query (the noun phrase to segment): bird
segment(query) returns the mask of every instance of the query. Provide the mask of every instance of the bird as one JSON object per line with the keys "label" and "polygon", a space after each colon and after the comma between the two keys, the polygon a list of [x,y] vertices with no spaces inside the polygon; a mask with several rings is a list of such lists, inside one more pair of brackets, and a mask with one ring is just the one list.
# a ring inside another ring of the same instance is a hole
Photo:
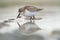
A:
{"label": "bird", "polygon": [[31,19],[35,19],[35,14],[36,16],[37,12],[43,10],[43,9],[38,8],[34,6],[25,6],[23,7],[18,9],[19,14],[18,14],[17,18],[21,18],[20,14],[21,15],[22,15],[26,17],[30,17],[30,21]]}

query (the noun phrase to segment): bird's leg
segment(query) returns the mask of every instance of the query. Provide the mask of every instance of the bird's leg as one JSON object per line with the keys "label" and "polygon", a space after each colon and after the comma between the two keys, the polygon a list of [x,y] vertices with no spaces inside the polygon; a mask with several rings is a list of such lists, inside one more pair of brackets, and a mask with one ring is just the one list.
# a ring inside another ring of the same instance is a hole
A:
{"label": "bird's leg", "polygon": [[33,20],[35,20],[35,16],[31,16],[33,17],[30,17],[30,22],[34,22],[32,23],[36,22]]}
{"label": "bird's leg", "polygon": [[32,17],[33,23],[35,22],[35,16]]}
{"label": "bird's leg", "polygon": [[19,13],[17,17],[17,18],[21,18],[20,13]]}
{"label": "bird's leg", "polygon": [[35,17],[34,15],[32,19],[33,19],[34,21]]}
{"label": "bird's leg", "polygon": [[30,22],[32,22],[32,17],[30,17]]}

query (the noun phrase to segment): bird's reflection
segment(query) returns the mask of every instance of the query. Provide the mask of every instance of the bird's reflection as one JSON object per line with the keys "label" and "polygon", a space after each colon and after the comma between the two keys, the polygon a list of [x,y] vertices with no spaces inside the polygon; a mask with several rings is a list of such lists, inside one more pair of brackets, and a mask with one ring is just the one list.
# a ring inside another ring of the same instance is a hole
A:
{"label": "bird's reflection", "polygon": [[40,28],[36,25],[34,21],[29,21],[31,22],[27,22],[22,25],[19,24],[19,22],[17,22],[18,25],[20,30],[23,32],[28,34],[33,33],[39,30],[41,30],[41,28]]}

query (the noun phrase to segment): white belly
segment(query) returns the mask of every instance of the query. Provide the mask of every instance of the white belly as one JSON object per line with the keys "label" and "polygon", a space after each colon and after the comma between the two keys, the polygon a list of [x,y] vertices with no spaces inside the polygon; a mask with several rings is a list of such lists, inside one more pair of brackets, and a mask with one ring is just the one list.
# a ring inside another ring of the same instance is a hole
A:
{"label": "white belly", "polygon": [[30,12],[27,10],[25,10],[24,16],[31,17],[36,15],[36,12]]}

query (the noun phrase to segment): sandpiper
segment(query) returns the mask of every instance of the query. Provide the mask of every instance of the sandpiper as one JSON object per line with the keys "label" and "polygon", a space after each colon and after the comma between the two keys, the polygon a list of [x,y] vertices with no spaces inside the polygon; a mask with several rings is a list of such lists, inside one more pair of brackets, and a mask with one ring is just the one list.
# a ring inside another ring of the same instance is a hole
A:
{"label": "sandpiper", "polygon": [[36,16],[37,12],[43,10],[33,6],[25,6],[21,8],[20,7],[18,11],[19,13],[17,17],[18,18],[22,17],[19,15],[22,14],[23,16],[30,17],[30,19],[35,19],[35,14]]}

